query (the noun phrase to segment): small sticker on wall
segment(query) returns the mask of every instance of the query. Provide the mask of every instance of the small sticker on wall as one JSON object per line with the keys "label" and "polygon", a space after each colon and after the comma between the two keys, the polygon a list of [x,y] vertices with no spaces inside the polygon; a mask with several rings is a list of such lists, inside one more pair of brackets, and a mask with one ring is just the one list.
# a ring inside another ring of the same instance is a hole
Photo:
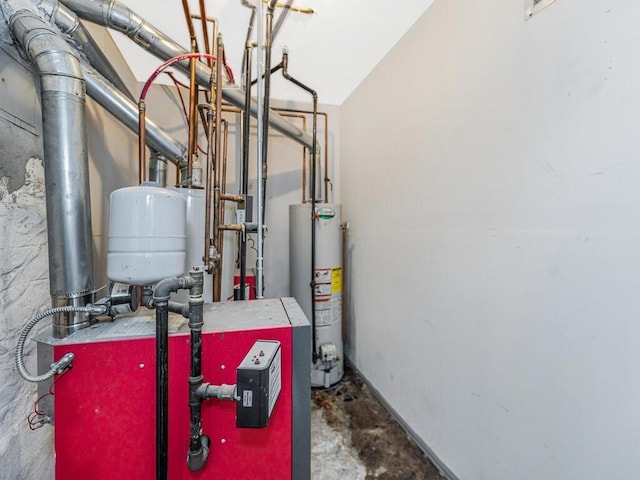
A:
{"label": "small sticker on wall", "polygon": [[554,2],[556,0],[525,0],[525,17],[527,20]]}

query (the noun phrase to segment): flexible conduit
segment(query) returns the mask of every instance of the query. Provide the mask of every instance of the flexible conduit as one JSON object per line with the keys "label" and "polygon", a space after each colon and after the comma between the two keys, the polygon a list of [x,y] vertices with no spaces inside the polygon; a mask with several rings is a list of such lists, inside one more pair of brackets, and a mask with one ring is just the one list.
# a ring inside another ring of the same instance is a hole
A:
{"label": "flexible conduit", "polygon": [[53,377],[56,373],[60,373],[69,366],[74,357],[72,353],[65,354],[59,361],[52,364],[50,369],[46,373],[39,375],[31,375],[27,370],[24,359],[24,348],[27,337],[33,328],[41,321],[49,316],[61,313],[101,313],[104,311],[95,307],[86,307],[67,306],[49,309],[41,313],[35,317],[24,326],[19,336],[15,352],[16,367],[22,378],[29,382],[37,383],[45,381]]}

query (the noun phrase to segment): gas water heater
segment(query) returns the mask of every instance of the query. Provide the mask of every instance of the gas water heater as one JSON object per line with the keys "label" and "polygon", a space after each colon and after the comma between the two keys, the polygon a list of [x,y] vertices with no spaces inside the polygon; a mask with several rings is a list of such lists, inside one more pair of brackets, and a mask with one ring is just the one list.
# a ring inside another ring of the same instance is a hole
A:
{"label": "gas water heater", "polygon": [[311,241],[312,203],[290,205],[289,215],[290,225],[290,277],[291,295],[297,300],[307,317],[316,321],[312,322],[313,348],[311,379],[312,386],[327,388],[340,380],[344,372],[344,362],[342,328],[342,307],[343,285],[342,254],[341,204],[316,203],[313,218],[313,223],[315,230],[315,259],[312,277]]}

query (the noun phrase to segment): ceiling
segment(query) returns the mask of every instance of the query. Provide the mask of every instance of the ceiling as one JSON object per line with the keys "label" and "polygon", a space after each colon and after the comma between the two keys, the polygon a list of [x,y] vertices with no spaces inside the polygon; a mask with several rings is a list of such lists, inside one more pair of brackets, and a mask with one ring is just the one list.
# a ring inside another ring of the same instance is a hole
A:
{"label": "ceiling", "polygon": [[[280,61],[284,45],[289,49],[289,74],[318,91],[319,103],[340,105],[431,4],[434,0],[405,0],[401,1],[363,0],[295,0],[293,6],[313,8],[314,13],[310,15],[290,11],[274,43],[272,66]],[[244,44],[251,10],[241,4],[240,0],[205,0],[207,15],[218,18],[220,31],[224,38],[227,58],[239,83]],[[181,0],[120,0],[134,11],[188,49],[189,38]],[[123,35],[113,31],[113,37],[137,79],[143,83],[161,62],[144,51]],[[278,72],[272,79],[272,98],[286,100],[309,101],[309,94],[286,82]],[[190,0],[191,13],[199,13],[198,1]],[[276,9],[274,20],[275,24],[282,10]],[[196,30],[200,31],[200,21],[195,21]]]}

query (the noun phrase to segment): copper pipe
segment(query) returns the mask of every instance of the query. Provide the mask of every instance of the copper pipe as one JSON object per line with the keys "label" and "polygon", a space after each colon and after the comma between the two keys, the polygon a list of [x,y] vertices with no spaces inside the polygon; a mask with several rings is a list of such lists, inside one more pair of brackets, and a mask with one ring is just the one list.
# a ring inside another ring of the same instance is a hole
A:
{"label": "copper pipe", "polygon": [[[207,191],[205,195],[206,200],[205,213],[207,221],[205,228],[205,265],[209,265],[210,257],[211,235],[211,196],[213,176],[214,174],[211,168],[210,156],[208,156],[207,165]],[[228,144],[228,121],[222,120],[224,126],[223,159],[223,177],[222,192],[226,192],[226,172]],[[208,146],[210,146],[213,140],[213,108],[209,105],[209,111],[207,115],[208,119],[205,124],[211,126],[207,129],[208,133]],[[230,106],[222,107],[222,112],[237,113],[241,113],[241,110]],[[215,83],[212,76],[210,83],[211,87],[210,97],[215,99]],[[220,223],[224,223],[224,209],[222,209],[220,215]],[[212,270],[208,270],[208,273],[213,273]],[[212,69],[212,74],[215,72]]]}
{"label": "copper pipe", "polygon": [[140,101],[138,104],[139,115],[138,117],[139,121],[138,128],[139,172],[139,184],[142,184],[146,175],[146,142],[146,105],[144,101]]}
{"label": "copper pipe", "polygon": [[[211,196],[213,179],[212,158],[213,121],[213,113],[210,105],[207,114],[207,140],[206,171],[205,198],[205,224],[204,253],[203,258],[207,273],[213,274],[213,266],[211,263],[211,256],[210,252],[211,244]],[[214,83],[212,78],[211,85],[212,95],[213,93]]]}
{"label": "copper pipe", "polygon": [[[303,145],[302,162],[302,203],[306,203],[306,163],[306,159],[307,147]],[[305,133],[306,131],[306,122],[307,118],[304,114],[289,113],[285,111],[280,114],[284,117],[294,118],[298,118],[302,119],[302,128]],[[281,111],[285,109],[272,108],[275,110]]]}
{"label": "copper pipe", "polygon": [[195,31],[189,6],[188,0],[182,0],[183,11],[184,11],[186,21],[189,35],[192,40],[196,38],[195,35]]}
{"label": "copper pipe", "polygon": [[[324,124],[325,128],[324,137],[324,160],[325,176],[324,180],[325,192],[325,197],[324,199],[325,203],[328,203],[328,187],[330,182],[330,178],[328,176],[328,140],[329,136],[328,123],[328,113],[324,112],[317,112],[317,116],[318,115],[324,116]],[[308,115],[312,115],[313,111],[297,109],[282,108],[278,108],[274,107],[273,110],[280,112],[291,112],[304,114]]]}
{"label": "copper pipe", "polygon": [[[222,170],[222,180],[220,192],[221,192],[221,198],[223,201],[226,194],[226,182],[227,160],[228,128],[228,122],[222,118],[221,122],[224,130],[223,139]],[[222,230],[219,230],[220,237],[219,242],[220,268],[218,277],[220,278],[220,289],[219,294],[221,297],[222,273],[222,260],[224,252],[224,234]],[[223,202],[220,214],[220,224],[225,225],[225,208]]]}
{"label": "copper pipe", "polygon": [[234,113],[243,113],[242,110],[239,109],[234,107],[228,106],[223,106],[222,110],[223,112]]}
{"label": "copper pipe", "polygon": [[[220,34],[217,39],[216,73],[215,86],[216,84],[215,99],[215,174],[214,197],[214,246],[219,255],[222,250],[222,236],[218,227],[220,224],[220,216],[221,202],[220,198],[221,178],[221,143],[222,137],[221,133],[222,109],[222,57],[224,46],[222,37]],[[221,262],[219,262],[213,280],[213,301],[218,303],[221,299],[222,278],[222,269]]]}
{"label": "copper pipe", "polygon": [[[302,203],[306,203],[306,157],[307,147],[303,145],[302,166]],[[296,114],[288,109],[280,108],[273,107],[272,109],[281,112],[285,112],[281,116],[285,117],[294,118],[298,118],[302,119],[302,129],[306,134],[306,123],[307,117],[303,114]],[[243,112],[239,109],[231,107],[223,107],[222,110],[224,112],[235,113],[241,113]]]}
{"label": "copper pipe", "polygon": [[[324,136],[324,164],[325,174],[324,178],[325,194],[324,202],[327,203],[329,202],[328,195],[328,186],[330,182],[328,175],[328,129],[328,113],[324,112],[317,112],[317,116],[318,115],[324,116],[324,123],[325,127]],[[296,109],[285,108],[281,108],[273,107],[272,109],[279,112],[290,112],[308,115],[312,115],[314,113],[312,111]],[[303,199],[303,203],[306,203],[306,199]]]}
{"label": "copper pipe", "polygon": [[[205,22],[209,22],[212,23],[213,27],[212,44],[210,48],[212,52],[217,50],[218,23],[218,19],[214,17],[210,17],[203,14],[204,15],[195,14],[191,14],[191,18],[203,21],[203,32],[205,27],[204,26]],[[208,66],[212,67],[212,63],[210,61]],[[205,43],[207,43],[207,39],[205,39]]]}
{"label": "copper pipe", "polygon": [[[200,16],[202,28],[204,45],[205,45],[205,51],[207,54],[211,54],[211,49],[209,43],[209,38],[207,21],[205,1],[203,0],[199,0]],[[208,59],[208,64],[211,69],[212,63],[211,59]],[[192,14],[192,19],[194,16]]]}
{"label": "copper pipe", "polygon": [[219,225],[218,228],[221,231],[230,231],[243,232],[244,230],[244,225],[242,224],[231,224],[229,225]]}
{"label": "copper pipe", "polygon": [[[227,172],[227,164],[228,144],[229,130],[228,126],[229,122],[223,119],[222,122],[224,132],[223,137],[223,158],[222,183],[222,187],[221,191],[223,196],[227,195],[226,194]],[[225,212],[223,208],[221,218],[221,223],[225,224],[224,223]]]}
{"label": "copper pipe", "polygon": [[[198,87],[196,81],[196,59],[191,57],[190,62],[190,76],[189,74],[190,83],[189,87],[190,91],[189,114],[189,136],[187,166],[187,187],[192,189],[193,183],[193,157],[196,151],[197,139],[197,120],[196,116]],[[190,11],[188,0],[181,0],[190,38],[191,53],[195,53],[199,52],[194,26]],[[177,177],[180,177],[179,172]]]}
{"label": "copper pipe", "polygon": [[[220,195],[220,199],[223,201],[229,201],[239,203],[243,202],[245,198],[241,195],[233,194],[229,194],[221,192]],[[225,173],[223,167],[223,178]]]}
{"label": "copper pipe", "polygon": [[[324,116],[324,125],[325,129],[324,134],[324,164],[325,172],[324,179],[325,195],[324,202],[329,204],[328,193],[328,187],[330,182],[330,178],[328,176],[328,140],[329,136],[328,123],[328,113],[324,112],[317,112],[317,116],[318,115]],[[284,108],[279,108],[273,107],[272,109],[279,112],[290,112],[304,114],[308,115],[312,115],[314,112],[307,110]]]}
{"label": "copper pipe", "polygon": [[[308,7],[304,7],[290,6],[289,5],[278,2],[276,4],[275,2],[275,7],[280,8],[285,8],[289,9],[294,12],[305,14],[314,14],[315,12],[312,8]],[[263,0],[263,3],[268,4],[270,3],[270,0]]]}
{"label": "copper pipe", "polygon": [[[196,154],[197,142],[197,99],[198,89],[196,81],[196,62],[199,61],[195,58],[190,58],[190,74],[189,119],[188,165],[187,166],[187,188],[192,188],[193,184],[193,158]],[[191,49],[193,53],[197,53],[197,43],[195,37],[191,37]],[[183,1],[185,4],[186,0]]]}

